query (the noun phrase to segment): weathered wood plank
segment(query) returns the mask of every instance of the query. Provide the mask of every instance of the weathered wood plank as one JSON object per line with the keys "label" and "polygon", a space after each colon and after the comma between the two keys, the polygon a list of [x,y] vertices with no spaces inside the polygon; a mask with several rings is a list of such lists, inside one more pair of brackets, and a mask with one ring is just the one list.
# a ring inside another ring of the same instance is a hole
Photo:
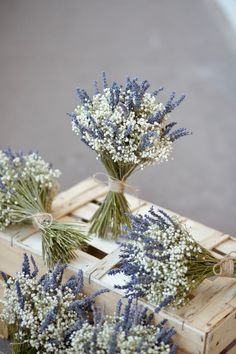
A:
{"label": "weathered wood plank", "polygon": [[118,263],[120,259],[119,257],[120,253],[120,249],[118,248],[111,253],[105,257],[99,262],[95,265],[88,269],[86,273],[89,277],[93,277],[97,279],[101,279],[104,275]]}
{"label": "weathered wood plank", "polygon": [[232,338],[236,338],[235,332],[236,324],[236,309],[233,310],[235,311],[233,311],[222,319],[221,320],[216,328],[211,331],[208,335],[207,340],[206,350],[206,354],[220,354],[223,350],[225,354],[230,354],[228,353],[235,354],[236,352],[236,346],[226,351],[225,348],[227,348],[230,344],[232,342]]}
{"label": "weathered wood plank", "polygon": [[192,235],[196,240],[197,241],[201,243],[202,242],[208,239],[214,235],[218,235],[217,234],[221,237],[222,233],[214,229],[208,227],[192,220],[188,219],[187,218],[186,225],[189,228]]}

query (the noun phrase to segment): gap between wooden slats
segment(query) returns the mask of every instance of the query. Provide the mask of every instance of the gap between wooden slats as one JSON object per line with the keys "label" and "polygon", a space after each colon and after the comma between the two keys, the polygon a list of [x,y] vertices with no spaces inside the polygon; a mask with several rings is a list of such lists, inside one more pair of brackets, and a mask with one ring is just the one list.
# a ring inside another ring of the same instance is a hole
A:
{"label": "gap between wooden slats", "polygon": [[120,249],[118,248],[105,257],[98,263],[87,270],[86,273],[89,277],[94,277],[92,278],[100,279],[111,269],[118,263],[120,259],[119,260]]}

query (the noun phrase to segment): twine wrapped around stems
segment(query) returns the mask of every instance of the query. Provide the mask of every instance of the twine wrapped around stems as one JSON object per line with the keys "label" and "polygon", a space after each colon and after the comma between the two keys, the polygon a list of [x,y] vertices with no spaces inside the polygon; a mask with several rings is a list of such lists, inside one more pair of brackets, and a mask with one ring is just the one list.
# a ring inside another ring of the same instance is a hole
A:
{"label": "twine wrapped around stems", "polygon": [[[34,226],[37,231],[40,230],[44,231],[52,225],[54,218],[53,220],[53,216],[51,213],[43,212],[39,212],[37,213],[29,213],[20,219],[17,220],[18,223],[26,221],[28,219],[32,219],[33,226]],[[17,213],[16,216],[18,216]]]}
{"label": "twine wrapped around stems", "polygon": [[[30,212],[25,210],[23,213],[16,213],[12,214],[15,218],[15,223],[28,222],[34,227],[35,231],[40,231],[42,239],[42,252],[43,258],[48,267],[53,267],[59,259],[63,263],[68,263],[77,256],[76,250],[82,248],[87,243],[88,237],[82,233],[78,227],[79,223],[66,223],[55,220],[53,216],[50,212],[44,211],[39,211],[38,213],[35,207],[34,210]],[[11,239],[11,246],[14,247],[14,242],[15,234],[12,234]]]}
{"label": "twine wrapped around stems", "polygon": [[[45,212],[40,212],[36,213],[28,213],[30,214],[20,219],[18,219],[18,223],[26,221],[28,219],[32,219],[32,223],[37,232],[38,230],[44,231],[52,225],[54,219],[53,218],[52,214]],[[12,235],[11,238],[11,247],[13,247],[14,241],[14,235]]]}
{"label": "twine wrapped around stems", "polygon": [[46,213],[37,213],[32,215],[33,224],[36,229],[39,230],[43,230],[43,231],[47,228],[51,226],[53,221],[53,217],[52,214],[48,213],[44,212]]}
{"label": "twine wrapped around stems", "polygon": [[[235,258],[229,255],[236,252],[233,251],[231,252],[220,260],[220,261],[213,266],[213,271],[214,275],[222,277],[234,277],[234,268],[235,268],[234,264]],[[219,268],[219,271],[216,270]]]}
{"label": "twine wrapped around stems", "polygon": [[[140,190],[139,189],[128,184],[127,184],[125,179],[118,179],[111,176],[105,173],[100,172],[96,173],[93,176],[94,181],[100,184],[108,185],[109,191],[117,193],[125,193],[123,192],[128,191],[131,193],[136,193]],[[97,177],[100,177],[98,176],[105,177],[105,181]]]}

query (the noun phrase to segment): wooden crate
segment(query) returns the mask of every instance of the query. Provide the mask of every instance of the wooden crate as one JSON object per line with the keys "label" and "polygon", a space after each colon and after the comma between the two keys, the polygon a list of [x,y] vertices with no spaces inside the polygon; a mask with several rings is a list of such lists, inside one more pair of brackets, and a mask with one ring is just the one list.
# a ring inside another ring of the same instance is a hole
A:
{"label": "wooden crate", "polygon": [[[155,319],[167,318],[170,324],[176,328],[177,334],[174,339],[179,348],[178,353],[195,354],[217,354],[221,353],[236,354],[236,347],[233,342],[236,337],[236,279],[222,278],[206,279],[191,296],[191,301],[181,309],[164,311],[157,315]],[[80,269],[84,270],[85,278],[85,294],[103,287],[110,288],[111,292],[100,297],[97,301],[105,304],[107,312],[113,312],[117,300],[123,295],[122,291],[114,289],[113,284],[123,284],[125,277],[120,275],[108,276],[108,271],[119,263],[119,245],[114,241],[100,239],[94,236],[90,240],[88,249],[85,251],[77,250],[78,258],[71,263],[66,273],[66,277]],[[88,229],[90,219],[104,198],[108,190],[106,186],[99,184],[90,177],[75,186],[59,194],[53,205],[53,213],[55,218],[66,221],[82,221],[86,224],[83,228]],[[35,232],[32,226],[15,226],[10,228],[5,232],[0,234],[0,269],[13,276],[21,266],[23,253],[33,254],[40,267],[41,273],[46,270],[41,257],[41,239],[40,232]],[[220,258],[236,248],[236,240],[230,236],[182,217],[190,228],[195,239]],[[132,211],[142,213],[148,210],[152,204],[127,194],[128,199]],[[170,214],[174,213],[167,210]]]}

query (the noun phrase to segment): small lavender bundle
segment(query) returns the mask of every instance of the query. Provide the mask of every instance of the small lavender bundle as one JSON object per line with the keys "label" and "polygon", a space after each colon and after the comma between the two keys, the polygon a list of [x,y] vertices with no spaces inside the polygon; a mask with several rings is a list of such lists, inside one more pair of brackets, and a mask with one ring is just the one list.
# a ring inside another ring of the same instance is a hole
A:
{"label": "small lavender bundle", "polygon": [[181,306],[187,302],[189,294],[194,289],[205,279],[215,275],[233,277],[236,275],[236,260],[229,255],[220,260],[216,258],[206,249],[197,243],[193,238],[183,222],[176,216],[171,217],[161,209],[155,211],[152,207],[147,215],[143,215],[131,216],[132,226],[125,236],[125,241],[121,246],[121,267],[111,271],[110,274],[122,273],[128,276],[128,282],[123,286],[116,286],[117,288],[124,289],[127,297],[133,298],[143,297],[159,310],[163,307],[171,304],[176,307]]}
{"label": "small lavender bundle", "polygon": [[77,90],[81,103],[70,116],[72,123],[72,129],[88,147],[95,151],[106,169],[108,176],[109,191],[104,202],[93,216],[90,232],[104,238],[108,237],[109,230],[115,240],[122,232],[122,225],[130,223],[128,203],[124,195],[128,177],[135,171],[146,166],[167,161],[172,150],[174,141],[190,133],[184,127],[173,131],[172,128],[178,123],[174,122],[168,123],[170,113],[183,101],[184,95],[175,100],[175,93],[172,94],[166,104],[160,103],[156,97],[162,89],[149,93],[147,91],[150,85],[147,80],[140,82],[136,79],[127,78],[126,84],[122,86],[115,82],[109,88],[105,73],[103,73],[103,90],[99,91],[97,82],[95,80],[95,94],[91,99],[84,89]]}
{"label": "small lavender bundle", "polygon": [[86,236],[78,229],[78,225],[58,222],[54,220],[51,214],[52,208],[52,202],[58,191],[58,184],[57,180],[60,175],[59,170],[53,170],[50,164],[44,161],[37,153],[33,152],[26,154],[19,152],[15,152],[10,149],[0,150],[0,231],[11,225],[23,222],[33,224],[35,228],[40,230],[42,234],[42,248],[43,258],[50,267],[60,259],[64,264],[76,257],[76,250],[84,245],[87,240]]}
{"label": "small lavender bundle", "polygon": [[176,346],[173,342],[172,337],[177,332],[172,328],[168,328],[166,319],[156,325],[153,324],[153,314],[148,314],[148,309],[137,305],[133,305],[130,299],[122,312],[122,303],[120,300],[117,304],[116,313],[111,316],[107,316],[103,313],[95,309],[93,319],[93,323],[84,322],[78,330],[74,332],[71,338],[71,347],[68,351],[69,354],[85,353],[86,354],[100,353],[107,354],[116,354],[120,353],[131,354],[174,354],[176,351]]}
{"label": "small lavender bundle", "polygon": [[31,272],[29,258],[25,254],[21,272],[17,273],[16,278],[8,278],[3,272],[2,275],[6,284],[3,302],[3,310],[1,317],[8,325],[12,342],[13,354],[22,353],[20,354],[52,353],[65,354],[71,345],[70,337],[81,323],[88,321],[91,315],[94,299],[100,295],[108,290],[103,289],[88,296],[82,295],[83,283],[83,273],[80,271],[68,279],[66,283],[62,283],[63,274],[66,266],[58,262],[54,269],[43,275],[39,280],[36,278],[38,273],[38,268],[33,258],[31,257],[33,268]]}

